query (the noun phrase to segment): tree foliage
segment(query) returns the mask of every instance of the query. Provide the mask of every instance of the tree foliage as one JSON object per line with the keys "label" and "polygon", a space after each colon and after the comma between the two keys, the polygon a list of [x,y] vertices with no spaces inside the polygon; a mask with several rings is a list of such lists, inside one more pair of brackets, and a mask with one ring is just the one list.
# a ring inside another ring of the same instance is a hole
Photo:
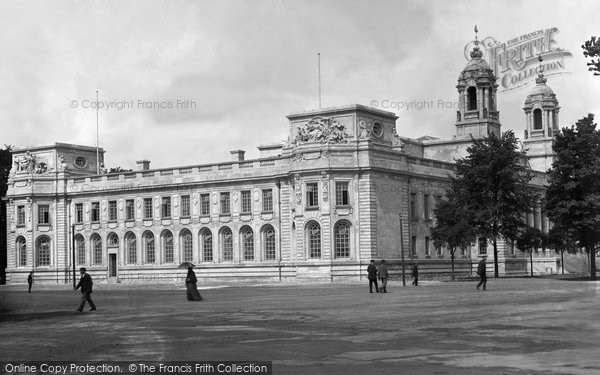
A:
{"label": "tree foliage", "polygon": [[553,148],[556,158],[549,173],[549,184],[546,195],[546,208],[547,214],[557,229],[563,229],[564,243],[576,243],[590,254],[590,273],[592,279],[596,279],[595,253],[600,243],[600,133],[597,129],[593,113],[577,121],[575,125],[563,128],[556,136]]}
{"label": "tree foliage", "polygon": [[531,277],[533,277],[533,252],[537,252],[540,248],[544,246],[546,242],[546,236],[542,231],[535,227],[527,226],[519,232],[517,236],[516,243],[517,246],[520,250],[528,253],[530,258],[530,267]]}
{"label": "tree foliage", "polygon": [[459,195],[456,199],[460,202],[469,218],[469,222],[476,230],[479,236],[491,240],[494,247],[494,266],[495,276],[498,277],[497,238],[501,236],[510,241],[514,241],[524,224],[522,219],[526,213],[530,212],[535,196],[534,192],[528,185],[532,178],[532,172],[525,166],[524,159],[525,155],[518,147],[518,141],[512,131],[507,131],[499,137],[493,134],[483,139],[476,139],[468,149],[468,155],[456,162],[457,169],[456,175],[452,180],[453,190],[449,193]]}
{"label": "tree foliage", "polygon": [[587,63],[589,71],[592,71],[594,75],[600,75],[600,39],[595,36],[591,36],[590,40],[584,42],[584,44],[580,47],[584,50],[583,54],[586,58],[590,58],[590,62]]}
{"label": "tree foliage", "polygon": [[[7,265],[7,245],[6,238],[7,228],[6,205],[4,201],[0,199],[0,284],[5,284],[5,269]],[[12,146],[6,145],[4,149],[0,149],[0,198],[4,197],[6,194],[8,186],[8,178],[12,164]]]}

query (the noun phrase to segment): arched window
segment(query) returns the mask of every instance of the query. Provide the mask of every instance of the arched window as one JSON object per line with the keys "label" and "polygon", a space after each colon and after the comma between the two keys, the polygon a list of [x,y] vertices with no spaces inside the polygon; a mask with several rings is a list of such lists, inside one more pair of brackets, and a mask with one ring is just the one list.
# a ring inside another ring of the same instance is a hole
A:
{"label": "arched window", "polygon": [[542,113],[541,109],[538,108],[533,111],[534,131],[535,130],[539,130],[543,129],[542,120]]}
{"label": "arched window", "polygon": [[75,238],[76,261],[76,264],[82,266],[86,264],[86,258],[85,243],[84,238],[82,235],[78,234]]}
{"label": "arched window", "polygon": [[213,247],[212,234],[209,229],[202,229],[200,236],[201,240],[202,256],[202,262],[213,262]]}
{"label": "arched window", "polygon": [[37,239],[36,255],[37,261],[36,266],[50,266],[50,244],[51,246],[50,238],[46,236],[42,236]]}
{"label": "arched window", "polygon": [[335,258],[350,258],[350,223],[344,220],[337,223],[335,227]]}
{"label": "arched window", "polygon": [[129,232],[125,235],[126,253],[126,260],[127,264],[136,264],[137,262],[137,246],[135,234],[131,233],[133,232]]}
{"label": "arched window", "polygon": [[107,240],[107,247],[109,247],[114,248],[119,246],[119,238],[117,234],[115,233],[110,233]]}
{"label": "arched window", "polygon": [[229,262],[233,261],[233,238],[231,230],[227,226],[221,230],[221,235],[220,235],[223,258],[222,257],[223,261]]}
{"label": "arched window", "polygon": [[183,230],[180,236],[181,244],[181,250],[183,262],[192,262],[193,260],[193,250],[192,235],[190,231],[188,230]]}
{"label": "arched window", "polygon": [[164,262],[167,263],[173,263],[174,261],[174,256],[173,235],[169,230],[165,230],[162,235],[162,251],[164,255]]}
{"label": "arched window", "polygon": [[254,236],[253,232],[251,228],[246,226],[241,229],[241,240],[244,257],[244,261],[254,261]]}
{"label": "arched window", "polygon": [[472,86],[467,89],[467,110],[471,111],[472,110],[477,110],[477,92],[476,87]]}
{"label": "arched window", "polygon": [[147,230],[143,235],[142,240],[143,238],[143,250],[146,264],[151,264],[155,263],[156,259],[155,254],[155,239],[153,233]]}
{"label": "arched window", "polygon": [[97,234],[93,234],[91,238],[92,260],[94,265],[102,265],[103,261],[102,246],[102,242],[100,236]]}
{"label": "arched window", "polygon": [[315,221],[309,223],[307,227],[307,233],[309,256],[310,259],[317,259],[321,258],[321,234],[320,225]]}
{"label": "arched window", "polygon": [[27,266],[27,247],[25,237],[19,236],[16,241],[17,259],[17,266]]}
{"label": "arched window", "polygon": [[264,257],[265,260],[276,260],[277,255],[276,252],[276,246],[275,229],[270,225],[266,225],[263,229],[262,233]]}

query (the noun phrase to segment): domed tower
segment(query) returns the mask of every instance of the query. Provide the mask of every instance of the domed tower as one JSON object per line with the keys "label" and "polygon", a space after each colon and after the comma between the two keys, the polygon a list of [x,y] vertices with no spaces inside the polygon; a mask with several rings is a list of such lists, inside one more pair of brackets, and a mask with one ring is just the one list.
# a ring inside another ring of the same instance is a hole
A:
{"label": "domed tower", "polygon": [[546,85],[547,80],[543,74],[543,68],[541,64],[543,60],[541,56],[537,59],[540,61],[539,73],[536,79],[536,86],[532,89],[527,97],[523,108],[526,116],[526,129],[524,135],[523,145],[531,168],[540,171],[546,171],[551,168],[552,162],[554,158],[552,147],[555,132],[559,130],[558,121],[558,115],[560,108],[555,94],[551,88]]}
{"label": "domed tower", "polygon": [[479,43],[477,39],[477,26],[475,26],[475,45],[470,54],[471,59],[460,74],[458,78],[458,82],[457,87],[459,95],[459,110],[457,111],[456,134],[457,137],[473,136],[475,138],[479,138],[487,136],[492,133],[500,137],[501,127],[499,120],[499,113],[496,107],[496,94],[498,85],[493,71],[488,64],[483,58],[483,53],[479,47]]}

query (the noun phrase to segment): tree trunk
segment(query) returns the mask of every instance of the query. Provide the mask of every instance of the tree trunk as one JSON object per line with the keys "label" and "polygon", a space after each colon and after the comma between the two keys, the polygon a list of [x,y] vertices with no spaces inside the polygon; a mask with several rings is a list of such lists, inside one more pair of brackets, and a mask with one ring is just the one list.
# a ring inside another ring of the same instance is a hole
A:
{"label": "tree trunk", "polygon": [[497,278],[499,277],[498,262],[498,258],[497,241],[495,237],[493,241],[494,257],[494,277]]}
{"label": "tree trunk", "polygon": [[595,251],[595,246],[592,246],[592,247],[591,251],[588,252],[589,256],[590,264],[590,279],[593,280],[597,280],[596,273],[596,265],[595,260],[596,256]]}
{"label": "tree trunk", "polygon": [[530,276],[533,277],[533,261],[532,257],[533,251],[531,251],[529,252],[530,258]]}
{"label": "tree trunk", "polygon": [[452,281],[455,281],[455,266],[454,262],[455,258],[455,253],[456,249],[452,250],[451,251],[451,262],[452,272],[451,277]]}
{"label": "tree trunk", "polygon": [[561,253],[561,264],[562,270],[562,274],[563,276],[565,271],[564,258],[564,250],[562,250]]}

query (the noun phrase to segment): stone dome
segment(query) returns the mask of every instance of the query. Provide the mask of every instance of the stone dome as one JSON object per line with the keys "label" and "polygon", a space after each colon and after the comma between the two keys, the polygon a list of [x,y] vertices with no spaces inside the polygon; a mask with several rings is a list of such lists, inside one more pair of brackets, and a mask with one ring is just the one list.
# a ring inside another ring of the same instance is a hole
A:
{"label": "stone dome", "polygon": [[545,96],[556,95],[550,87],[546,85],[546,78],[543,77],[543,74],[540,74],[536,80],[536,86],[533,87],[530,92],[528,96],[542,95]]}
{"label": "stone dome", "polygon": [[473,51],[471,53],[471,60],[469,60],[462,71],[459,76],[459,80],[463,80],[469,77],[484,77],[495,78],[493,71],[490,67],[488,63],[482,58],[482,53],[478,47],[474,47]]}

